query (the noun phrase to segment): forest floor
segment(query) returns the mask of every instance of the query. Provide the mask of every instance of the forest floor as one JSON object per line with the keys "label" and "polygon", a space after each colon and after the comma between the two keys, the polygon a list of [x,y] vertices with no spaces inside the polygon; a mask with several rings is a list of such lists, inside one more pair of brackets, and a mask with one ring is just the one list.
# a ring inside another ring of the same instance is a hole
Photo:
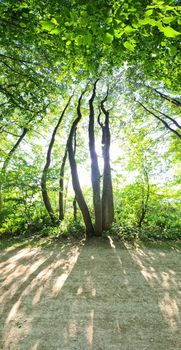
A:
{"label": "forest floor", "polygon": [[109,239],[93,239],[87,242],[62,242],[54,247],[45,248],[20,246],[7,248],[0,251],[0,283],[1,293],[0,297],[1,313],[0,331],[1,335],[0,349],[7,350],[86,350],[90,349],[97,350],[177,350],[181,349],[180,334],[181,325],[179,308],[181,304],[181,261],[180,257],[181,247],[174,243],[167,247],[161,245],[157,248],[145,246],[135,247]]}

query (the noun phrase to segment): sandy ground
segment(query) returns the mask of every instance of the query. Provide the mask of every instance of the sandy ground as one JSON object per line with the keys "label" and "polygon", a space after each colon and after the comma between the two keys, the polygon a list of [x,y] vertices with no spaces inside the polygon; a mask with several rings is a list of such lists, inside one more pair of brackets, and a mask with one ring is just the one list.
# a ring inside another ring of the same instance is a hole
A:
{"label": "sandy ground", "polygon": [[76,246],[72,244],[53,249],[24,248],[1,250],[0,266],[1,276],[1,294],[0,298],[1,308],[1,323],[0,327],[1,337],[0,348],[6,350],[51,350],[55,349],[72,350],[86,349],[105,350],[166,350],[181,350],[181,342],[180,331],[181,327],[179,307],[181,303],[181,286],[180,251],[176,249],[164,250],[143,248],[133,249],[116,242],[101,240],[92,240],[84,245]]}

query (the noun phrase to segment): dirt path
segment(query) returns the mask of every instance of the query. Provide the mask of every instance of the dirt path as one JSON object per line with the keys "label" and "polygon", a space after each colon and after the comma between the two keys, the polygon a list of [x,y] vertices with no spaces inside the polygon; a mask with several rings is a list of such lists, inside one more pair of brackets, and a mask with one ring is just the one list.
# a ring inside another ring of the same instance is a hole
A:
{"label": "dirt path", "polygon": [[1,282],[1,294],[0,298],[2,312],[0,329],[1,333],[1,349],[8,350],[80,350],[92,349],[99,350],[166,350],[176,350],[181,349],[179,334],[181,326],[179,308],[181,301],[181,283],[180,253],[178,249],[169,250],[147,249],[130,249],[112,241],[94,240],[83,246],[62,246],[62,248],[49,249],[27,248],[2,251],[0,260]]}

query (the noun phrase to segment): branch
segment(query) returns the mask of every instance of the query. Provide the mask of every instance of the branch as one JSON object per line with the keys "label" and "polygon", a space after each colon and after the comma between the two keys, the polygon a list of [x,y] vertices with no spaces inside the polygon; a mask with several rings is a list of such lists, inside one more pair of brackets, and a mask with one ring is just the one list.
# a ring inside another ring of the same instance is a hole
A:
{"label": "branch", "polygon": [[2,57],[10,59],[14,61],[17,61],[22,63],[35,64],[31,61],[28,61],[23,59],[15,58],[7,55],[1,54],[0,53],[0,57]]}
{"label": "branch", "polygon": [[99,111],[98,118],[97,119],[98,123],[103,130],[103,128],[104,126],[100,119],[101,115],[101,106],[98,106]]}
{"label": "branch", "polygon": [[153,108],[155,111],[161,114],[171,121],[180,129],[181,129],[181,125],[174,119],[170,117],[164,113]]}
{"label": "branch", "polygon": [[5,160],[3,164],[2,170],[2,174],[4,173],[6,169],[11,158],[11,157],[21,142],[25,136],[27,134],[28,130],[27,128],[23,128],[23,132],[22,133],[19,137],[17,141],[13,147],[9,152],[6,159]]}
{"label": "branch", "polygon": [[18,135],[8,131],[3,128],[5,127],[1,127],[0,129],[0,133],[3,133],[4,132],[13,136],[17,137],[21,137],[21,135]]}
{"label": "branch", "polygon": [[175,104],[175,105],[180,107],[181,106],[181,102],[180,102],[177,100],[163,93],[162,93],[156,89],[154,87],[153,90],[163,98],[172,103]]}
{"label": "branch", "polygon": [[168,123],[167,123],[161,118],[147,108],[140,102],[135,100],[136,102],[142,106],[142,108],[151,114],[157,119],[163,123],[165,127],[175,134],[179,139],[181,139],[181,135],[175,130],[170,127]]}

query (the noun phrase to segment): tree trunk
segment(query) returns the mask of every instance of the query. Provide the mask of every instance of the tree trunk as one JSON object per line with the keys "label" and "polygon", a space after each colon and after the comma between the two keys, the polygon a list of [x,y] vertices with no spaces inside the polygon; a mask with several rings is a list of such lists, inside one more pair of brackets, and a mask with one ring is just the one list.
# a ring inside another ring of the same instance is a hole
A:
{"label": "tree trunk", "polygon": [[109,118],[109,111],[105,109],[104,104],[108,97],[108,90],[105,98],[101,103],[101,108],[105,116],[105,120],[103,125],[101,122],[102,130],[102,138],[103,158],[104,162],[103,177],[103,182],[102,203],[102,214],[103,230],[108,230],[110,229],[113,222],[114,216],[113,190],[112,187],[111,169],[110,164],[110,139]]}
{"label": "tree trunk", "polygon": [[3,204],[2,195],[2,187],[3,179],[5,175],[6,169],[12,156],[20,144],[21,142],[24,138],[28,131],[28,129],[24,127],[23,130],[22,134],[19,137],[17,141],[10,151],[9,152],[3,164],[1,172],[0,181],[0,212],[2,209]]}
{"label": "tree trunk", "polygon": [[93,104],[96,93],[96,85],[97,81],[96,81],[93,88],[93,92],[90,100],[89,101],[89,107],[90,111],[89,118],[89,146],[91,161],[91,177],[93,192],[93,201],[95,217],[95,234],[97,235],[101,235],[102,231],[102,207],[100,189],[100,174],[97,156],[95,148],[94,124],[94,109]]}
{"label": "tree trunk", "polygon": [[[142,224],[143,223],[147,212],[148,204],[150,193],[150,187],[148,173],[147,169],[143,166],[144,177],[146,184],[146,197],[143,189],[142,198],[142,204],[141,213],[138,223],[138,227],[141,228]],[[143,185],[144,187],[144,184]]]}
{"label": "tree trunk", "polygon": [[59,190],[59,219],[61,222],[64,218],[64,170],[66,162],[67,156],[67,146],[65,152],[62,162],[60,172]]}
{"label": "tree trunk", "polygon": [[86,91],[86,88],[82,93],[79,99],[77,110],[77,117],[74,121],[71,128],[67,144],[69,159],[71,170],[73,188],[75,193],[76,199],[82,213],[84,221],[86,228],[86,233],[88,237],[92,236],[94,231],[89,211],[82,192],[79,180],[77,168],[74,151],[73,146],[73,140],[77,125],[82,117],[80,109],[81,101],[83,96]]}
{"label": "tree trunk", "polygon": [[74,221],[77,221],[77,204],[76,197],[74,197],[73,202],[73,211]]}
{"label": "tree trunk", "polygon": [[64,214],[66,211],[67,197],[68,190],[69,180],[68,178],[68,180],[65,187],[64,194]]}
{"label": "tree trunk", "polygon": [[57,124],[53,131],[48,149],[46,158],[46,162],[43,171],[41,181],[42,196],[43,198],[44,204],[47,210],[52,222],[55,223],[56,221],[56,217],[55,217],[53,209],[51,205],[47,189],[47,184],[46,186],[47,180],[47,176],[48,170],[50,166],[51,160],[51,154],[53,146],[55,141],[55,137],[58,129],[65,113],[68,107],[71,100],[72,96],[71,96],[68,101],[65,107],[62,112]]}

